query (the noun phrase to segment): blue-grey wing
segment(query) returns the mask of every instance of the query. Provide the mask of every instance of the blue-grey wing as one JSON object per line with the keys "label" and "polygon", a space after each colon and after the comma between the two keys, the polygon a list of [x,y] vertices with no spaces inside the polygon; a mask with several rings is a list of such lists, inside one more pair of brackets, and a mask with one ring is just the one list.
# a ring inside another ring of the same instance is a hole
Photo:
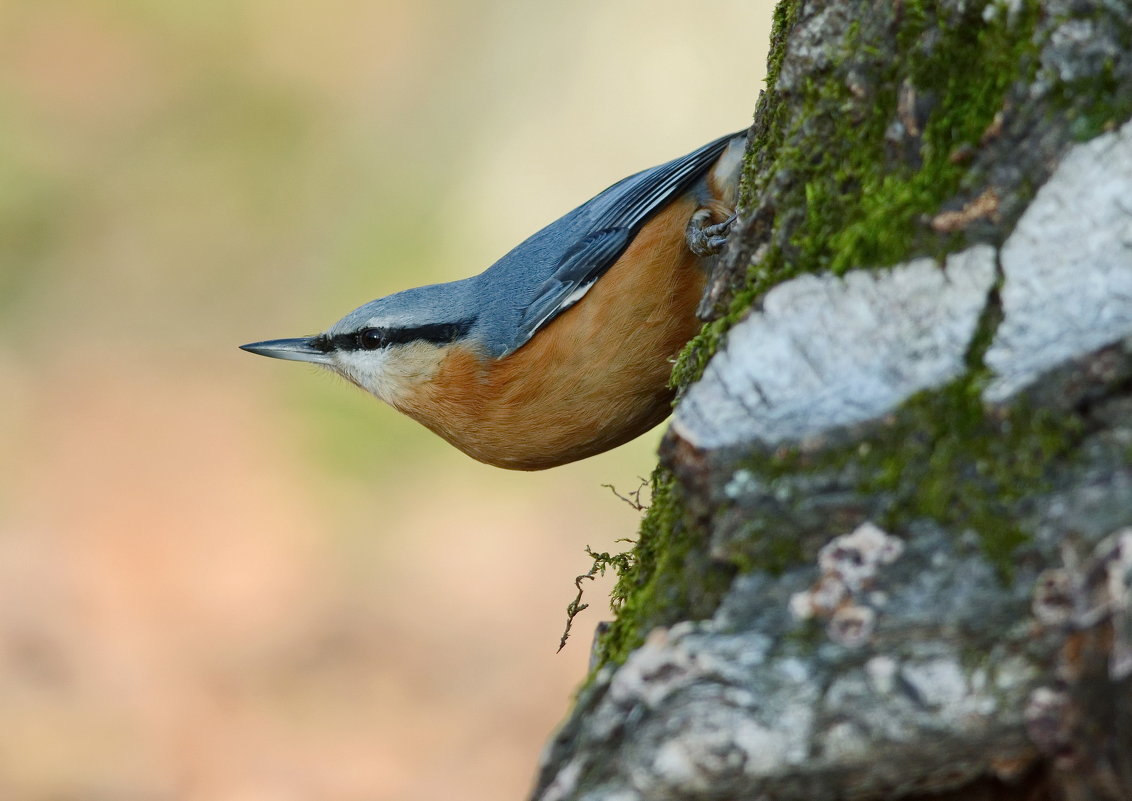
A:
{"label": "blue-grey wing", "polygon": [[640,172],[610,187],[585,205],[592,207],[595,212],[585,234],[561,256],[553,272],[537,289],[530,304],[524,311],[512,350],[522,345],[538,330],[581,299],[589,289],[618,259],[644,224],[656,213],[694,184],[713,164],[736,134],[729,134],[671,162]]}
{"label": "blue-grey wing", "polygon": [[632,235],[630,229],[622,227],[602,229],[591,233],[566,253],[551,276],[537,288],[534,300],[526,309],[520,322],[519,343],[525,342],[539,329],[559,314],[574,305],[615,261],[628,246]]}

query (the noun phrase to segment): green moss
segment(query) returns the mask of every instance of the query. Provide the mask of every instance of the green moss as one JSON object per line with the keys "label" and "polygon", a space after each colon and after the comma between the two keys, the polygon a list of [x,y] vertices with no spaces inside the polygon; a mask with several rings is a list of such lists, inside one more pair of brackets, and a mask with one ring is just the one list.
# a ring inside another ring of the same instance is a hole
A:
{"label": "green moss", "polygon": [[786,51],[786,40],[797,21],[801,6],[800,0],[780,0],[773,13],[771,37],[767,63],[766,80],[767,86],[772,86],[776,83]]}
{"label": "green moss", "polygon": [[[853,436],[851,444],[812,452],[785,448],[750,455],[741,465],[761,484],[779,491],[796,483],[799,493],[816,498],[809,482],[818,475],[827,481],[815,494],[827,493],[836,500],[832,508],[855,510],[888,530],[906,532],[913,521],[932,520],[952,531],[974,533],[988,560],[1005,578],[1010,576],[1017,548],[1029,538],[1019,518],[1019,502],[1050,489],[1051,470],[1071,460],[1084,431],[1080,418],[1070,413],[1028,407],[1018,403],[1008,407],[985,407],[978,393],[979,382],[964,377],[940,389],[916,394],[884,420]],[[770,524],[754,515],[745,529],[722,546],[740,573],[756,569],[775,572],[811,559],[839,525],[847,531],[854,522],[838,523],[835,517],[800,522],[787,515]]]}
{"label": "green moss", "polygon": [[619,578],[611,594],[611,604],[617,617],[601,636],[598,645],[598,667],[608,661],[622,662],[631,650],[640,645],[650,629],[683,619],[707,616],[714,610],[734,575],[734,567],[713,562],[708,558],[699,528],[689,522],[675,477],[663,468],[657,468],[652,477],[652,501],[642,524],[639,539],[627,563],[616,566]]}
{"label": "green moss", "polygon": [[1072,416],[1017,405],[992,411],[985,409],[971,380],[960,380],[939,391],[922,393],[903,405],[897,422],[884,432],[872,451],[876,458],[862,460],[867,476],[860,489],[892,493],[895,500],[884,523],[894,527],[916,518],[930,518],[957,530],[972,530],[977,536],[988,559],[1006,576],[1011,572],[1014,550],[1028,538],[1017,519],[1017,501],[1048,488],[1048,469],[1070,453],[1081,435],[1080,421]]}

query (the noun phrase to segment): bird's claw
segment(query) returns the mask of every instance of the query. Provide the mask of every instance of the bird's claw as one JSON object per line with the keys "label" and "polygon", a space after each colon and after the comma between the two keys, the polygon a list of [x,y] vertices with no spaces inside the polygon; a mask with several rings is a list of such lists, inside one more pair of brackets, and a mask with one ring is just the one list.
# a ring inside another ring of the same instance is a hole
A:
{"label": "bird's claw", "polygon": [[717,224],[707,224],[711,218],[712,210],[704,208],[697,211],[690,219],[686,231],[686,239],[689,249],[697,256],[702,258],[718,254],[727,242],[731,226],[737,218],[737,214],[733,213],[725,220]]}

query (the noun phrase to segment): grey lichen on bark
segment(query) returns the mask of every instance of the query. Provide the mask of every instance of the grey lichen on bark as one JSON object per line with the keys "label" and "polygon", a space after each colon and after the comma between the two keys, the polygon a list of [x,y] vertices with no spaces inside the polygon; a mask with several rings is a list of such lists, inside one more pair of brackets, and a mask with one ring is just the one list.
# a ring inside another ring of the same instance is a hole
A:
{"label": "grey lichen on bark", "polygon": [[739,223],[702,307],[713,320],[684,355],[675,375],[681,394],[653,484],[658,492],[617,595],[618,617],[598,644],[599,665],[545,753],[533,799],[876,799],[904,797],[1117,799],[1132,797],[1132,121],[1132,2],[1126,0],[904,0],[898,3],[784,0],[778,8],[767,90],[756,109]]}

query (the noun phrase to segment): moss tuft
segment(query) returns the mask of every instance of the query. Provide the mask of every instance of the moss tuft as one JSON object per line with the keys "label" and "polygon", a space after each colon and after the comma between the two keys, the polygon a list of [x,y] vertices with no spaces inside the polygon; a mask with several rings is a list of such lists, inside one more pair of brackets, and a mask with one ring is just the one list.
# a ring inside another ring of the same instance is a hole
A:
{"label": "moss tuft", "polygon": [[606,662],[621,663],[653,627],[667,625],[683,619],[707,616],[715,609],[734,576],[735,567],[714,562],[707,557],[699,529],[688,521],[676,480],[668,470],[658,466],[651,479],[652,500],[641,527],[639,540],[628,561],[615,565],[619,577],[611,594],[611,604],[617,617],[599,637],[595,670]]}

